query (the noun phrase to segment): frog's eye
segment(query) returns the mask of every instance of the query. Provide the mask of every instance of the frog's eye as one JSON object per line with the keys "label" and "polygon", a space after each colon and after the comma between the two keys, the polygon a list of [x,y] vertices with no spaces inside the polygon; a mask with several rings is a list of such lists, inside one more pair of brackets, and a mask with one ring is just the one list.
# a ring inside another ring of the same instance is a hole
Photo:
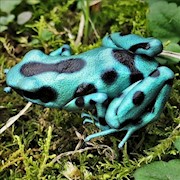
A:
{"label": "frog's eye", "polygon": [[43,88],[42,86],[39,90],[32,92],[18,89],[14,89],[16,92],[22,96],[24,96],[26,98],[30,99],[35,100],[39,99],[40,100],[44,103],[52,102],[56,100],[57,98],[57,92],[53,89],[51,87],[45,86]]}

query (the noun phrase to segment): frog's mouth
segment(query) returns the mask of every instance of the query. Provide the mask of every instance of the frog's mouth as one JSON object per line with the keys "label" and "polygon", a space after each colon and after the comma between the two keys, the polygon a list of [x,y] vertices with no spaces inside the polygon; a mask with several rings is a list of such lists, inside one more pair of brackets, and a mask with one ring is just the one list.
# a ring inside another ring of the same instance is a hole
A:
{"label": "frog's mouth", "polygon": [[12,89],[17,92],[19,95],[29,99],[33,99],[34,100],[39,99],[38,96],[38,91],[32,92],[19,89],[15,88]]}
{"label": "frog's mouth", "polygon": [[39,100],[44,103],[54,102],[57,98],[57,94],[56,91],[51,88],[52,87],[46,86],[41,87],[40,89],[33,91],[29,91],[16,88],[13,88],[13,91],[14,89],[17,93],[25,98],[27,98],[29,100]]}

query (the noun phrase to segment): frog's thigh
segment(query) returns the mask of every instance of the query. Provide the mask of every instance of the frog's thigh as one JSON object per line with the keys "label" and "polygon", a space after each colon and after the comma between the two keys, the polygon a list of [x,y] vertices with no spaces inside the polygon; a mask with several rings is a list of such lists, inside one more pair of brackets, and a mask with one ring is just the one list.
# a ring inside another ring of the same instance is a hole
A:
{"label": "frog's thigh", "polygon": [[71,49],[69,45],[66,44],[62,46],[61,47],[54,51],[49,54],[51,56],[71,56]]}
{"label": "frog's thigh", "polygon": [[[163,109],[164,105],[168,98],[167,94],[169,94],[171,89],[171,85],[169,83],[165,84],[163,88],[162,88],[155,101],[155,103],[151,104],[153,106],[149,106],[149,108],[145,111],[143,115],[139,117],[136,121],[129,121],[129,124],[128,124],[120,130],[127,130],[127,132],[125,136],[119,144],[118,147],[121,148],[122,148],[125,143],[130,137],[133,133],[144,126],[145,126],[149,123],[157,119],[161,113]],[[128,123],[127,121],[126,123]]]}
{"label": "frog's thigh", "polygon": [[128,95],[129,92],[136,86],[141,82],[141,80],[139,81],[134,83],[124,90],[120,95],[120,96],[112,100],[107,109],[105,117],[107,124],[114,128],[118,128],[119,126],[119,122],[117,114],[117,112],[119,108],[119,107],[123,100],[126,95]]}
{"label": "frog's thigh", "polygon": [[[156,100],[157,96],[161,93],[161,89],[167,84],[171,82],[174,76],[174,74],[169,68],[165,67],[159,67],[147,77],[140,82],[138,83],[127,93],[125,95],[119,104],[118,109],[116,104],[116,109],[114,109],[114,107],[113,103],[117,103],[116,102],[112,102],[107,110],[106,117],[106,121],[109,126],[116,129],[121,129],[123,125],[128,123],[131,121],[136,121],[148,107],[149,104]],[[165,95],[161,97],[164,103],[170,92],[166,87]],[[115,111],[115,114],[114,119],[112,113],[114,113]],[[171,87],[168,84],[169,88]],[[160,108],[158,108],[159,110],[160,112]]]}

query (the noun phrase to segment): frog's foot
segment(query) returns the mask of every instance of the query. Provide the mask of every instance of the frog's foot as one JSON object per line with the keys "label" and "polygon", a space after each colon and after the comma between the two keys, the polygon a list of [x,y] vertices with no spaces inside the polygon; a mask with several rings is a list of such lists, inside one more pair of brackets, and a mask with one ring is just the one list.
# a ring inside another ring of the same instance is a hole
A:
{"label": "frog's foot", "polygon": [[103,136],[111,134],[120,131],[116,129],[107,129],[100,132],[96,133],[90,135],[85,138],[85,142],[92,140],[91,139]]}
{"label": "frog's foot", "polygon": [[[103,131],[109,129],[109,126],[106,124],[105,124],[102,122],[101,121],[102,118],[100,118],[100,119],[92,115],[86,113],[82,113],[81,116],[83,118],[84,118],[83,124],[87,123],[91,123],[96,125],[96,127],[97,127]],[[105,120],[106,119],[102,120],[105,121]]]}
{"label": "frog's foot", "polygon": [[94,124],[95,124],[95,121],[98,121],[97,117],[94,116],[86,113],[81,113],[81,118],[85,119],[83,120],[83,124],[89,123]]}
{"label": "frog's foot", "polygon": [[90,123],[94,124],[96,120],[97,121],[98,120],[97,117],[94,116],[86,113],[81,113],[81,118],[85,119],[83,120],[83,124]]}
{"label": "frog's foot", "polygon": [[85,119],[83,122],[83,124],[88,123],[96,124],[94,125],[97,127],[102,131],[104,131],[109,129],[111,128],[107,125],[103,125],[98,122],[99,121],[94,121],[89,119]]}
{"label": "frog's foot", "polygon": [[71,56],[71,49],[69,45],[66,44],[56,50],[50,53],[49,55],[52,56]]}
{"label": "frog's foot", "polygon": [[81,113],[81,118],[85,118],[83,119],[87,118],[92,120],[92,119],[96,121],[98,121],[98,118],[90,114],[86,113],[82,112],[84,113]]}

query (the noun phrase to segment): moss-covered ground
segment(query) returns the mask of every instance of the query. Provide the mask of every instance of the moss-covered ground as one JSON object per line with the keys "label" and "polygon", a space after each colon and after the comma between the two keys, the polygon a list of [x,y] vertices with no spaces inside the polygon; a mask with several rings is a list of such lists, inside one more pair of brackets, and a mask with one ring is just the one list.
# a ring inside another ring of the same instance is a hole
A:
{"label": "moss-covered ground", "polygon": [[[180,88],[179,72],[180,68],[177,61],[170,63],[165,61],[165,65],[169,66],[175,73],[175,79],[170,97],[163,112],[157,121],[143,128],[137,132],[129,139],[127,144],[120,151],[117,147],[125,132],[94,139],[90,143],[85,143],[83,139],[89,134],[99,131],[94,125],[90,124],[82,125],[82,119],[79,113],[67,112],[63,110],[45,108],[38,105],[31,105],[27,111],[10,127],[0,134],[0,179],[15,180],[21,179],[28,180],[43,180],[47,179],[52,180],[58,179],[81,180],[110,180],[133,179],[134,172],[146,164],[150,164],[156,161],[166,161],[179,159],[180,141],[180,118],[179,114],[180,98],[179,94]],[[100,45],[102,37],[107,33],[116,32],[133,33],[141,35],[145,37],[153,35],[153,33],[148,26],[149,10],[151,9],[149,4],[143,1],[125,0],[118,1],[114,0],[96,0],[92,1],[78,0],[63,0],[59,1],[53,0],[44,1],[36,0],[10,0],[8,5],[4,0],[0,0],[0,14],[1,18],[0,25],[0,120],[0,127],[4,126],[9,118],[17,114],[23,109],[27,102],[16,93],[7,94],[2,90],[6,86],[5,79],[4,69],[11,67],[20,61],[25,53],[32,49],[40,49],[46,53],[49,53],[64,44],[69,44],[75,54],[91,49]],[[20,19],[19,14],[29,11],[30,17],[23,13],[24,21]],[[162,42],[166,45],[171,40]],[[177,49],[180,41],[180,38],[175,48]]]}

